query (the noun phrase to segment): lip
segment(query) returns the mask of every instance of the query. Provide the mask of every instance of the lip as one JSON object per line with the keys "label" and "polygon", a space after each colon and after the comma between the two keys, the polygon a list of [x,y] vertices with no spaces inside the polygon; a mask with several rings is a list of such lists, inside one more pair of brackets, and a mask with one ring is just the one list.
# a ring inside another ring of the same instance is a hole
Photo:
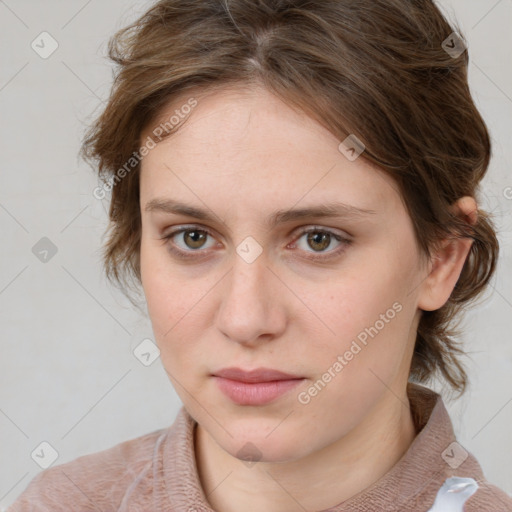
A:
{"label": "lip", "polygon": [[263,405],[272,402],[292,389],[304,380],[305,378],[271,369],[263,368],[247,371],[242,370],[238,368],[229,368],[216,372],[213,376],[219,388],[226,396],[239,405]]}
{"label": "lip", "polygon": [[252,370],[244,370],[234,367],[230,367],[218,371],[213,374],[215,376],[246,383],[257,383],[287,380],[302,379],[303,377],[282,372],[277,370],[266,368],[259,368]]}

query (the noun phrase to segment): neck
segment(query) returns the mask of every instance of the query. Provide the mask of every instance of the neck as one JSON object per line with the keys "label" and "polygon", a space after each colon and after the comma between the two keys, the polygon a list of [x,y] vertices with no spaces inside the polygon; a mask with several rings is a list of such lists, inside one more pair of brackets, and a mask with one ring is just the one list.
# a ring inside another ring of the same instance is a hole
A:
{"label": "neck", "polygon": [[399,400],[393,393],[385,393],[382,399],[357,427],[348,434],[322,449],[298,460],[278,463],[259,462],[250,467],[221,448],[199,424],[195,429],[195,452],[200,482],[211,506],[218,512],[238,512],[243,509],[249,512],[284,512],[308,510],[323,510],[342,503],[374,483],[389,471],[405,453],[415,438],[416,431],[407,394]]}

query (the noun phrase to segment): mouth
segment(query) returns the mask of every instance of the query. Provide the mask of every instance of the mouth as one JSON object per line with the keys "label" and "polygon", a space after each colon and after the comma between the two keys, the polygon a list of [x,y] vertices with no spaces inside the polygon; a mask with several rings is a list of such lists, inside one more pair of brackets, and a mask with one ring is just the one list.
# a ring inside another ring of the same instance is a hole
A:
{"label": "mouth", "polygon": [[230,400],[239,405],[264,405],[274,401],[288,392],[306,379],[303,377],[286,373],[276,370],[264,368],[260,368],[248,371],[237,368],[227,368],[214,373],[212,376],[219,388]]}

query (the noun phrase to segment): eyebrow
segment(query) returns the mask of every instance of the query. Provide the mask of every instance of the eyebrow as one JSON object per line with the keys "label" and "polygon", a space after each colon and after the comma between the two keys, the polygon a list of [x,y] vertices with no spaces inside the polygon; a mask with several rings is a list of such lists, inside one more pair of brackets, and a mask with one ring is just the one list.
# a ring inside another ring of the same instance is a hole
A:
{"label": "eyebrow", "polygon": [[[268,217],[266,224],[268,228],[273,228],[278,224],[308,218],[359,218],[378,213],[374,210],[360,208],[353,206],[338,202],[332,202],[325,204],[302,208],[277,210]],[[154,198],[147,203],[144,209],[147,212],[160,212],[172,214],[179,214],[195,218],[201,220],[214,222],[218,216],[210,213],[207,210],[188,205],[175,200],[167,198]]]}

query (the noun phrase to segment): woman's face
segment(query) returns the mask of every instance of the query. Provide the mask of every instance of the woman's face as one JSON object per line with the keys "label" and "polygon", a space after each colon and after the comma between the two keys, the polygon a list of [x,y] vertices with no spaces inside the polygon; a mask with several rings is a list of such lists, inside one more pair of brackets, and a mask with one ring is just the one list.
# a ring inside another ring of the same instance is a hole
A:
{"label": "woman's face", "polygon": [[[142,161],[140,199],[142,220],[141,273],[148,309],[162,362],[187,410],[225,451],[244,459],[251,448],[262,461],[294,460],[320,449],[351,432],[384,400],[396,401],[405,395],[419,313],[419,285],[426,274],[414,236],[412,224],[393,181],[360,157],[350,161],[339,149],[340,140],[309,118],[294,111],[262,88],[247,91],[227,89],[199,97],[181,130],[149,151]],[[213,375],[230,366],[248,370],[264,368],[277,370],[303,379],[279,384],[236,384]],[[333,205],[330,216],[304,212]],[[190,97],[161,114],[168,120]],[[176,212],[176,203],[205,213]],[[140,140],[152,134],[150,127]]]}

